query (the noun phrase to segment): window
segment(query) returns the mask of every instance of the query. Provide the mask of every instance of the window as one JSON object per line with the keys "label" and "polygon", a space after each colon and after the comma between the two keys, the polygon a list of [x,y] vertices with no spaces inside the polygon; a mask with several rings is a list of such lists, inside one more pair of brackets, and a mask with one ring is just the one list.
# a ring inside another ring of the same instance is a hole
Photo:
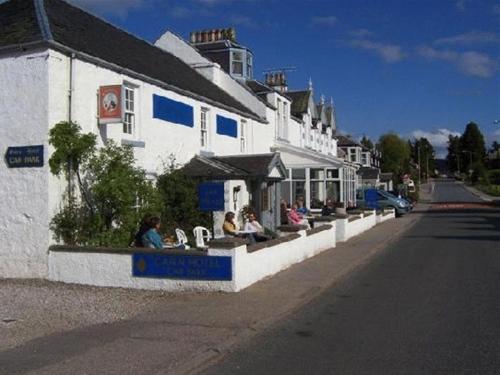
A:
{"label": "window", "polygon": [[200,117],[200,140],[201,148],[204,149],[208,149],[209,147],[208,131],[209,129],[209,109],[207,108],[201,108]]}
{"label": "window", "polygon": [[247,124],[246,120],[241,120],[240,137],[240,151],[243,153],[247,152],[246,151],[246,128]]}
{"label": "window", "polygon": [[292,195],[291,199],[293,203],[300,198],[306,200],[306,173],[305,169],[292,169]]}
{"label": "window", "polygon": [[350,148],[348,149],[349,151],[349,161],[354,162],[356,162],[357,161],[356,156],[357,156],[356,153],[356,149],[354,148]]}
{"label": "window", "polygon": [[313,209],[321,209],[325,200],[325,173],[324,169],[310,169],[310,202],[309,207]]}
{"label": "window", "polygon": [[232,55],[232,72],[233,74],[242,75],[243,73],[243,56],[242,52],[238,51],[233,51],[231,57]]}
{"label": "window", "polygon": [[288,103],[284,102],[283,103],[283,107],[282,118],[283,118],[282,122],[283,128],[283,132],[282,136],[284,139],[288,139]]}
{"label": "window", "polygon": [[253,75],[253,70],[252,68],[253,64],[252,60],[252,56],[251,54],[247,52],[247,56],[246,60],[247,64],[247,73],[246,77],[247,79],[251,79]]}
{"label": "window", "polygon": [[132,135],[134,131],[135,123],[135,91],[133,87],[129,86],[124,86],[124,110],[123,129],[123,133]]}

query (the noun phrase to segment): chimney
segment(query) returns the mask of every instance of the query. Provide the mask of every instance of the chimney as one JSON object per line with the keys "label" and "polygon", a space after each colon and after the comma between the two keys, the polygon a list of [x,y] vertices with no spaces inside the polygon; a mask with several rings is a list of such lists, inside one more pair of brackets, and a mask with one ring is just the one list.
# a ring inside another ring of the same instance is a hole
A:
{"label": "chimney", "polygon": [[266,80],[266,84],[271,87],[282,93],[286,92],[287,88],[286,77],[284,72],[272,72],[267,74],[266,74],[265,78]]}

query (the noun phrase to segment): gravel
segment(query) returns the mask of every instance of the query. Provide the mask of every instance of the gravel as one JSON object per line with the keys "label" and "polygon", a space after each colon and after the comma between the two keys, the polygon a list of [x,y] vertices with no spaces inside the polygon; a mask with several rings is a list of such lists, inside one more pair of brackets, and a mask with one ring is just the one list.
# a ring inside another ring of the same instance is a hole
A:
{"label": "gravel", "polygon": [[163,292],[134,290],[115,288],[101,288],[51,282],[43,280],[32,280],[0,279],[0,351],[18,346],[32,339],[54,333],[97,324],[114,322],[128,319],[138,314],[150,311],[160,303],[171,303],[182,296]]}

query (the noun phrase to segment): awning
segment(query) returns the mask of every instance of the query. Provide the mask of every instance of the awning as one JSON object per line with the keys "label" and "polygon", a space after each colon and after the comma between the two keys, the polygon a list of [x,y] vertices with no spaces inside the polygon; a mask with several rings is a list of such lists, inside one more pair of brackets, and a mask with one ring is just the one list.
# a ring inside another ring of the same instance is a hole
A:
{"label": "awning", "polygon": [[256,179],[261,179],[269,181],[278,181],[286,179],[286,169],[280,157],[279,153],[270,153],[266,154],[242,155],[220,156],[214,156],[210,157],[197,155],[190,160],[183,168],[183,172],[187,175],[193,177],[226,180],[243,179],[241,180]]}

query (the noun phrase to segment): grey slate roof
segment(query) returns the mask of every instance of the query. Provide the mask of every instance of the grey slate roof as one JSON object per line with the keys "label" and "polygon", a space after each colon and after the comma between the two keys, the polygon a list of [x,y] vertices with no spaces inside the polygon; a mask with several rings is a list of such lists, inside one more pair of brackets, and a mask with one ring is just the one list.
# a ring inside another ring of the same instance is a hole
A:
{"label": "grey slate roof", "polygon": [[181,90],[186,91],[239,111],[252,117],[259,118],[255,113],[190,67],[175,56],[92,15],[61,0],[11,0],[0,5],[0,47],[39,41],[56,42],[76,51],[81,52],[162,82]]}
{"label": "grey slate roof", "polygon": [[272,88],[265,84],[256,80],[248,80],[247,79],[246,84],[250,89],[250,90],[256,94],[261,94],[275,92]]}
{"label": "grey slate roof", "polygon": [[374,180],[378,179],[380,174],[380,170],[378,168],[366,167],[362,167],[358,170],[357,174],[361,176],[363,180]]}
{"label": "grey slate roof", "polygon": [[288,97],[292,100],[291,109],[291,113],[298,118],[302,118],[302,114],[307,113],[309,103],[309,99],[311,95],[311,91],[306,90],[304,91],[290,91],[286,93]]}
{"label": "grey slate roof", "polygon": [[345,136],[341,135],[336,135],[335,137],[337,140],[337,145],[341,147],[345,147],[354,146],[362,147],[359,143]]}
{"label": "grey slate roof", "polygon": [[[226,180],[231,179],[266,178],[269,174],[273,167],[277,167],[280,171],[284,179],[286,175],[285,167],[278,153],[269,153],[267,154],[241,155],[235,155],[219,157],[207,157],[198,155],[192,158],[190,162],[183,167],[183,172],[192,177],[217,178]],[[281,178],[272,178],[278,180]]]}

